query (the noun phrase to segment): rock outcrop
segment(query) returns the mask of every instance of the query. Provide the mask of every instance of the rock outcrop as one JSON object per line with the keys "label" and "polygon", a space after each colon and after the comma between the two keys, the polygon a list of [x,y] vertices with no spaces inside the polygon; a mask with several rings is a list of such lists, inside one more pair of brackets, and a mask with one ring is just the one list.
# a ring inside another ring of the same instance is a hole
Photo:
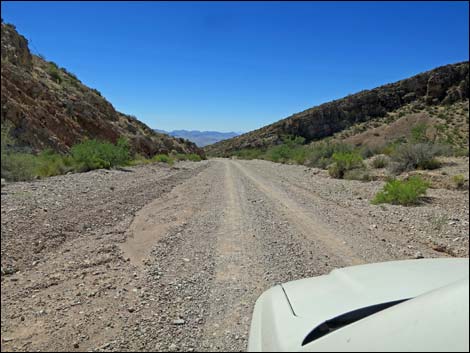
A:
{"label": "rock outcrop", "polygon": [[385,116],[387,112],[392,112],[407,104],[414,104],[423,106],[449,104],[469,98],[469,66],[468,61],[444,66],[417,75],[407,79],[373,89],[360,92],[304,111],[257,130],[205,147],[206,152],[213,155],[228,156],[238,150],[245,148],[262,148],[281,143],[283,135],[291,135],[304,137],[307,142],[325,138],[345,129],[357,123],[376,119]]}
{"label": "rock outcrop", "polygon": [[2,22],[1,27],[1,122],[9,122],[12,126],[12,134],[19,144],[31,148],[34,152],[49,148],[65,154],[71,146],[87,138],[91,139],[95,138],[115,142],[121,136],[128,138],[135,152],[148,156],[158,153],[196,153],[203,156],[204,152],[191,142],[155,132],[135,117],[118,112],[99,92],[84,85],[76,76],[39,56],[32,55],[28,48],[28,42],[22,35],[18,34],[14,26]]}

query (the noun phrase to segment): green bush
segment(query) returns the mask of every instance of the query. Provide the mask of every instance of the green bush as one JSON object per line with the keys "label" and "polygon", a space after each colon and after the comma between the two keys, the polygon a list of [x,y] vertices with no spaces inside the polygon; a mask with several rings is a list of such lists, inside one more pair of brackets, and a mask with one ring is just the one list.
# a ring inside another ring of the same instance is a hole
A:
{"label": "green bush", "polygon": [[454,148],[452,151],[452,155],[456,157],[468,157],[470,155],[469,153],[469,149],[467,148]]}
{"label": "green bush", "polygon": [[380,148],[376,147],[373,147],[365,146],[361,148],[359,152],[360,152],[361,156],[365,159],[369,158],[379,153],[380,153]]}
{"label": "green bush", "polygon": [[425,181],[419,176],[414,176],[405,181],[394,179],[387,182],[383,188],[383,190],[378,193],[372,201],[373,204],[377,204],[386,203],[404,205],[406,206],[416,204],[418,203],[420,197],[426,194],[427,188],[429,187],[429,183]]}
{"label": "green bush", "polygon": [[152,157],[152,161],[157,162],[165,163],[169,164],[173,164],[174,162],[174,160],[169,156],[165,154],[159,154]]}
{"label": "green bush", "polygon": [[187,160],[191,161],[198,162],[202,160],[202,157],[197,154],[193,153],[187,154],[182,153],[178,153],[170,156],[170,158],[171,158],[177,161],[183,161]]}
{"label": "green bush", "polygon": [[130,155],[128,142],[125,138],[120,138],[116,145],[106,141],[90,140],[81,143],[73,146],[71,150],[71,155],[74,160],[79,166],[79,171],[85,171],[103,168],[110,168],[114,166],[127,164],[130,160]]}
{"label": "green bush", "polygon": [[61,70],[73,80],[76,81],[80,82],[80,81],[77,76],[73,73],[69,71],[65,68],[62,67]]}
{"label": "green bush", "polygon": [[421,143],[417,144],[405,144],[399,147],[392,156],[393,165],[392,166],[392,171],[397,173],[417,169],[435,169],[440,167],[440,162],[435,159],[436,156],[442,155],[443,149],[438,145],[427,143]]}
{"label": "green bush", "polygon": [[152,163],[151,162],[151,160],[140,154],[135,154],[133,158],[133,159],[128,162],[128,165],[133,166]]}
{"label": "green bush", "polygon": [[40,153],[37,157],[37,166],[35,170],[35,175],[39,177],[46,177],[63,174],[74,169],[74,162],[71,158],[67,156],[63,156],[48,149]]}
{"label": "green bush", "polygon": [[237,157],[241,159],[245,159],[249,160],[254,159],[262,159],[262,155],[264,154],[264,151],[260,149],[250,148],[251,149],[246,148],[248,149],[242,149],[236,152],[235,155]]}
{"label": "green bush", "polygon": [[176,161],[183,161],[187,159],[186,154],[180,153],[176,153],[178,154],[174,154],[173,157]]}
{"label": "green bush", "polygon": [[15,141],[11,135],[11,124],[2,122],[1,148],[1,177],[13,181],[23,181],[63,174],[72,171],[78,172],[101,168],[108,168],[119,165],[124,165],[128,164],[130,160],[129,145],[127,140],[123,138],[119,139],[116,144],[94,140],[85,141],[72,147],[70,155],[62,155],[55,152],[50,149],[47,149],[36,155],[31,153],[17,152],[25,149],[15,145]]}
{"label": "green bush", "polygon": [[347,171],[355,169],[363,169],[364,165],[362,157],[356,152],[335,152],[332,157],[333,164],[328,169],[330,176],[342,179]]}
{"label": "green bush", "polygon": [[347,144],[339,143],[333,143],[326,141],[328,142],[319,142],[305,148],[308,150],[306,152],[305,163],[307,166],[320,168],[324,169],[328,167],[332,162],[332,157],[334,153],[341,152],[351,152],[354,150],[353,146]]}
{"label": "green bush", "polygon": [[61,75],[60,70],[55,63],[51,62],[49,64],[47,68],[47,72],[56,83],[61,84],[62,80],[62,76]]}
{"label": "green bush", "polygon": [[1,177],[11,181],[21,181],[30,180],[35,177],[35,171],[38,165],[35,156],[29,153],[21,153],[16,150],[15,149],[16,142],[11,133],[14,125],[7,121],[2,121],[1,126]]}
{"label": "green bush", "polygon": [[198,154],[192,153],[190,154],[185,155],[187,156],[186,159],[190,161],[198,162],[202,160],[202,159]]}
{"label": "green bush", "polygon": [[387,167],[389,163],[389,159],[385,156],[381,155],[383,156],[378,156],[373,159],[371,164],[374,168],[379,169]]}
{"label": "green bush", "polygon": [[266,159],[275,162],[287,163],[288,162],[294,162],[298,164],[303,164],[305,160],[306,152],[305,148],[301,146],[288,143],[290,144],[284,144],[272,147],[267,150],[264,155],[264,159]]}
{"label": "green bush", "polygon": [[1,160],[2,167],[1,171],[2,177],[7,180],[14,181],[25,181],[34,179],[36,176],[36,171],[39,165],[37,157],[31,154],[27,153],[18,153],[12,152],[10,153],[2,153]]}
{"label": "green bush", "polygon": [[411,141],[414,143],[423,143],[428,142],[428,139],[426,135],[427,127],[428,126],[424,123],[418,123],[412,127],[411,132]]}
{"label": "green bush", "polygon": [[460,175],[454,175],[452,178],[452,180],[454,184],[457,189],[462,189],[464,187],[465,183],[465,177],[463,175],[459,174]]}
{"label": "green bush", "polygon": [[343,179],[350,180],[369,181],[373,180],[372,179],[371,175],[368,173],[367,169],[363,168],[357,168],[359,169],[354,169],[346,171],[345,172],[343,178]]}

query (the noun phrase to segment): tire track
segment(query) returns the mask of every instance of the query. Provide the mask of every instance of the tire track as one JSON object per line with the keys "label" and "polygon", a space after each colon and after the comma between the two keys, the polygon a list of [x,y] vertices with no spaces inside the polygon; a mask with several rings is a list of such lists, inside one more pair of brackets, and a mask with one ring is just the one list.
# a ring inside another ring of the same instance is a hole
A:
{"label": "tire track", "polygon": [[335,236],[332,232],[316,219],[314,215],[307,211],[285,193],[270,183],[262,181],[259,177],[247,170],[243,165],[238,162],[233,161],[232,163],[268,197],[278,203],[278,208],[285,212],[286,216],[291,224],[298,228],[304,236],[313,241],[320,241],[335,254],[342,258],[346,264],[351,265],[364,264],[366,261],[353,251],[352,248]]}

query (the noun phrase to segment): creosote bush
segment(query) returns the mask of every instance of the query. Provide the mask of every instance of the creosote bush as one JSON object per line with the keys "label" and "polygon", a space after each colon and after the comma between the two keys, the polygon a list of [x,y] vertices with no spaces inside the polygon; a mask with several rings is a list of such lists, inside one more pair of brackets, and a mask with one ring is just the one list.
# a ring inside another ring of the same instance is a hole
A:
{"label": "creosote bush", "polygon": [[71,149],[71,155],[74,161],[78,166],[79,171],[85,171],[104,168],[108,169],[115,166],[124,165],[130,161],[130,154],[128,141],[124,138],[120,138],[115,145],[107,141],[89,140],[73,146]]}
{"label": "creosote bush", "polygon": [[332,156],[336,153],[344,153],[351,152],[354,150],[353,146],[347,144],[341,143],[336,143],[327,141],[325,142],[319,142],[307,147],[307,154],[305,163],[307,166],[320,168],[324,169],[328,167],[332,162]]}
{"label": "creosote bush", "polygon": [[53,62],[48,63],[47,72],[56,83],[61,84],[62,82],[62,77],[60,71],[60,70],[57,65]]}
{"label": "creosote bush", "polygon": [[152,161],[157,162],[166,163],[171,165],[174,163],[174,159],[169,156],[166,154],[158,154],[151,158]]}
{"label": "creosote bush", "polygon": [[457,189],[462,189],[465,185],[465,179],[464,175],[460,174],[458,175],[454,175],[452,178],[452,180],[454,184]]}
{"label": "creosote bush", "polygon": [[380,156],[377,156],[373,159],[371,164],[374,168],[379,169],[387,167],[389,163],[389,161],[388,157],[382,155],[378,155]]}
{"label": "creosote bush", "polygon": [[345,173],[352,170],[357,169],[364,169],[364,165],[363,161],[362,156],[355,152],[335,152],[332,157],[333,163],[328,169],[330,176],[341,179],[344,178]]}
{"label": "creosote bush", "polygon": [[414,176],[404,181],[393,179],[387,182],[383,188],[383,190],[378,193],[372,201],[372,204],[376,204],[387,203],[408,206],[417,204],[421,196],[425,195],[428,187],[429,187],[429,183],[418,176]]}

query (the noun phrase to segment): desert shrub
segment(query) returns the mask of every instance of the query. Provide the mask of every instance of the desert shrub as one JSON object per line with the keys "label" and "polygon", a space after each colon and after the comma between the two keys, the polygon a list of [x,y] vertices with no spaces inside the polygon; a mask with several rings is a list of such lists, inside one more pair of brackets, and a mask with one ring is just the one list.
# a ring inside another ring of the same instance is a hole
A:
{"label": "desert shrub", "polygon": [[102,96],[101,92],[96,89],[92,88],[91,87],[91,91],[98,95],[98,96],[102,97]]}
{"label": "desert shrub", "polygon": [[452,151],[452,155],[456,157],[468,157],[469,155],[469,149],[467,148],[454,148]]}
{"label": "desert shrub", "polygon": [[264,157],[266,159],[275,162],[279,162],[283,163],[290,162],[294,162],[300,164],[304,163],[306,153],[305,149],[301,146],[296,145],[292,144],[284,144],[276,146],[270,148],[265,152]]}
{"label": "desert shrub", "polygon": [[392,156],[392,171],[398,173],[415,169],[435,169],[440,167],[440,162],[435,159],[435,157],[441,155],[443,152],[442,148],[438,145],[427,143],[420,143],[418,144],[405,144],[399,147]]}
{"label": "desert shrub", "polygon": [[127,140],[123,138],[120,138],[116,145],[106,141],[88,140],[73,146],[71,150],[71,154],[74,160],[79,166],[79,171],[84,171],[103,168],[109,168],[114,166],[127,164],[130,160],[129,145]]}
{"label": "desert shrub", "polygon": [[305,164],[311,167],[315,167],[324,169],[328,167],[332,162],[332,157],[334,153],[341,152],[351,152],[355,149],[351,145],[340,143],[323,142],[319,142],[307,147],[306,148]]}
{"label": "desert shrub", "polygon": [[370,158],[380,152],[380,150],[379,148],[375,148],[368,146],[363,146],[359,151],[359,152],[364,159]]}
{"label": "desert shrub", "polygon": [[173,158],[177,161],[182,161],[186,160],[186,154],[180,153],[176,153],[178,154],[173,154],[172,157]]}
{"label": "desert shrub", "polygon": [[202,160],[202,159],[198,154],[192,153],[191,154],[187,154],[186,157],[187,160],[197,162]]}
{"label": "desert shrub", "polygon": [[35,175],[39,177],[46,177],[63,174],[74,169],[75,164],[73,160],[69,157],[60,155],[49,149],[48,149],[41,152],[37,157],[37,166],[35,170]]}
{"label": "desert shrub", "polygon": [[76,81],[80,81],[77,76],[73,73],[69,71],[65,68],[62,67],[61,70],[72,79]]}
{"label": "desert shrub", "polygon": [[151,163],[151,160],[140,154],[136,153],[132,159],[128,163],[128,165],[133,166],[147,164]]}
{"label": "desert shrub", "polygon": [[328,171],[330,175],[335,178],[343,179],[345,172],[355,169],[360,169],[364,167],[363,160],[361,156],[356,152],[335,152],[332,157],[333,164],[329,167]]}
{"label": "desert shrub", "polygon": [[264,154],[264,151],[260,149],[250,148],[245,148],[247,149],[242,149],[236,152],[235,155],[237,157],[241,159],[245,159],[249,160],[254,159],[262,159],[262,155]]}
{"label": "desert shrub", "polygon": [[369,181],[373,180],[371,176],[365,168],[356,168],[358,169],[354,169],[346,171],[344,173],[343,179],[350,180]]}
{"label": "desert shrub", "polygon": [[393,155],[402,145],[407,143],[408,142],[406,138],[405,137],[401,137],[399,138],[392,140],[394,141],[389,142],[382,146],[378,148],[378,154],[383,154],[389,156]]}
{"label": "desert shrub", "polygon": [[152,161],[157,162],[165,163],[169,164],[173,164],[174,162],[174,160],[169,156],[165,154],[158,154],[153,157],[152,156]]}
{"label": "desert shrub", "polygon": [[305,144],[306,139],[303,137],[301,136],[287,135],[282,137],[282,140],[284,144],[292,146],[301,145]]}
{"label": "desert shrub", "polygon": [[128,163],[130,159],[128,140],[121,138],[115,144],[93,140],[86,141],[73,146],[70,155],[61,155],[48,148],[37,155],[31,153],[26,149],[15,145],[15,142],[10,133],[11,126],[6,123],[2,125],[1,173],[2,178],[13,181],[23,181],[63,174],[72,171],[86,171],[101,168],[108,168],[119,165],[124,165]]}
{"label": "desert shrub", "polygon": [[460,175],[454,175],[452,178],[452,180],[454,184],[457,189],[462,189],[464,187],[465,183],[465,177],[463,175],[459,174]]}
{"label": "desert shrub", "polygon": [[55,63],[51,62],[49,64],[47,68],[47,72],[54,81],[59,84],[62,82],[62,77],[60,73],[60,69],[58,67]]}
{"label": "desert shrub", "polygon": [[377,156],[373,159],[371,164],[374,168],[379,169],[387,167],[389,163],[389,161],[388,157],[381,155],[379,156]]}
{"label": "desert shrub", "polygon": [[13,127],[11,123],[7,121],[2,121],[1,126],[1,177],[11,181],[21,181],[30,180],[35,177],[35,170],[37,166],[37,160],[32,154],[26,153],[20,153],[15,150],[15,139],[12,137],[11,132]]}
{"label": "desert shrub", "polygon": [[404,181],[395,179],[388,181],[383,188],[383,190],[376,194],[375,198],[372,201],[373,204],[377,204],[386,203],[404,205],[406,206],[416,204],[418,203],[420,197],[426,194],[427,189],[430,184],[418,176],[414,176]]}
{"label": "desert shrub", "polygon": [[427,125],[424,123],[418,123],[412,127],[411,132],[411,141],[414,143],[423,143],[428,141],[426,134],[427,129]]}
{"label": "desert shrub", "polygon": [[7,153],[1,156],[2,160],[2,168],[1,173],[3,178],[7,180],[14,181],[25,181],[34,179],[36,176],[36,171],[38,166],[38,162],[37,157],[31,154],[27,153],[22,153],[10,152],[12,153]]}

